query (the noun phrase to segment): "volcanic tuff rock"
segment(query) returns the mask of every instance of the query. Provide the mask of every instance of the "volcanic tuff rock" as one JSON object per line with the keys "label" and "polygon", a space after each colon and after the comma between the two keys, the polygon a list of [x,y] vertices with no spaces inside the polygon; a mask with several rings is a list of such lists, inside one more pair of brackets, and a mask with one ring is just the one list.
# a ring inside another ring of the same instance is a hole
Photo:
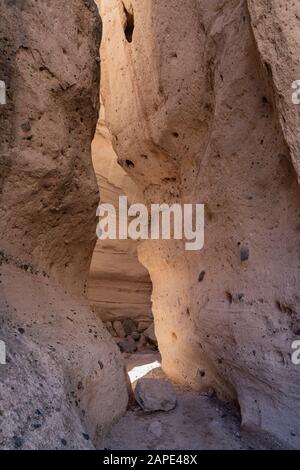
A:
{"label": "volcanic tuff rock", "polygon": [[89,0],[69,0],[67,5],[59,0],[41,2],[17,0],[13,2],[0,0],[0,79],[5,81],[7,88],[7,104],[0,106],[0,239],[0,339],[6,343],[8,364],[0,366],[0,411],[1,417],[0,448],[90,448],[101,445],[103,435],[114,420],[125,411],[127,403],[126,381],[120,353],[101,323],[90,310],[83,292],[95,242],[96,212],[99,197],[90,154],[91,143],[98,118],[99,98],[99,45],[101,29],[98,13],[93,2]]}
{"label": "volcanic tuff rock", "polygon": [[[244,430],[268,433],[288,446],[300,446],[300,381],[299,368],[291,363],[291,348],[296,324],[300,322],[299,267],[299,235],[300,193],[297,178],[299,174],[299,108],[291,103],[292,82],[300,78],[299,47],[300,3],[276,0],[125,0],[101,0],[104,34],[101,51],[103,77],[102,92],[106,110],[106,119],[120,163],[142,189],[147,203],[206,203],[206,229],[204,250],[188,253],[180,242],[146,242],[139,248],[139,258],[149,270],[153,284],[153,307],[157,336],[165,373],[176,381],[189,384],[198,390],[215,389],[219,396],[240,403]],[[247,256],[241,257],[241,247],[247,247]]]}
{"label": "volcanic tuff rock", "polygon": [[[101,0],[101,12],[105,28],[101,52],[103,77],[102,90],[110,139],[119,163],[140,190],[146,203],[206,203],[205,247],[201,252],[186,252],[182,242],[145,242],[139,249],[139,257],[152,276],[155,328],[165,373],[172,379],[239,404],[244,430],[265,433],[289,447],[300,447],[300,368],[291,362],[291,344],[298,336],[300,321],[299,270],[299,202],[300,108],[291,103],[292,81],[300,79],[300,3],[271,0]],[[0,366],[0,447],[5,448],[92,448],[100,445],[107,429],[125,410],[127,402],[126,380],[120,353],[99,319],[90,311],[85,294],[89,266],[95,244],[96,208],[100,197],[89,151],[98,119],[100,24],[93,0],[47,1],[0,0],[0,79],[6,82],[7,104],[0,106],[0,339],[7,345],[7,364]],[[146,318],[142,318],[140,305],[131,309],[137,320],[149,320],[149,276],[135,261],[136,244],[126,259],[134,274],[124,290],[123,305],[147,304]],[[134,302],[127,301],[140,274],[144,283]],[[119,319],[111,307],[114,286],[110,285],[108,304],[109,321]],[[104,181],[110,191],[116,174]],[[121,273],[112,262],[108,275]],[[116,184],[116,196],[126,180],[123,171],[121,185]]]}
{"label": "volcanic tuff rock", "polygon": [[[151,293],[152,287],[149,274],[139,261],[137,254],[138,242],[131,240],[98,240],[93,254],[88,283],[88,296],[93,309],[101,319],[112,321],[129,317],[141,320],[153,319],[151,307]],[[93,162],[101,197],[101,203],[111,203],[117,210],[120,196],[127,196],[129,205],[138,202],[143,202],[143,196],[134,182],[118,164],[116,155],[113,149],[110,134],[106,126],[104,107],[101,103],[101,112],[92,146],[92,154]]]}

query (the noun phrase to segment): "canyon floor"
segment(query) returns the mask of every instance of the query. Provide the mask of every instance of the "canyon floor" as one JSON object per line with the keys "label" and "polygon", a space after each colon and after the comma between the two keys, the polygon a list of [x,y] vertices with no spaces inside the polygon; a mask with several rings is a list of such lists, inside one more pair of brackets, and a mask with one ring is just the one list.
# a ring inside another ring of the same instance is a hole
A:
{"label": "canyon floor", "polygon": [[[232,405],[221,403],[213,393],[206,395],[191,391],[183,387],[175,386],[177,395],[177,405],[174,410],[167,412],[146,413],[132,400],[126,413],[114,426],[105,439],[104,448],[108,450],[161,450],[165,449],[172,450],[233,450],[272,449],[276,448],[276,443],[268,442],[263,438],[258,436],[251,436],[241,431],[240,418],[239,412]],[[166,378],[160,366],[160,353],[137,353],[131,355],[125,354],[127,369],[134,387],[136,378],[143,376],[157,379]],[[145,373],[147,368],[154,367],[150,372]]]}

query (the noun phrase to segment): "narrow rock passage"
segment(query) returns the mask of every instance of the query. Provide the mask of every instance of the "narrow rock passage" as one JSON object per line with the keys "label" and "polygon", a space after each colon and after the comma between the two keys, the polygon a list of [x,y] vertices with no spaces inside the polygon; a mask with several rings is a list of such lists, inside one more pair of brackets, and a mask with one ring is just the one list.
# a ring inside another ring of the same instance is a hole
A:
{"label": "narrow rock passage", "polygon": [[[176,386],[177,400],[177,405],[174,410],[167,412],[160,412],[146,413],[138,406],[136,402],[132,401],[126,413],[106,437],[103,447],[108,450],[161,450],[165,449],[174,450],[242,450],[276,448],[276,444],[264,442],[257,436],[253,438],[241,432],[239,412],[232,406],[219,401],[214,394],[202,394],[180,387]],[[160,366],[160,357],[159,353],[146,354],[137,353],[124,355],[128,372],[131,378],[133,389],[136,384],[136,379],[141,377],[154,378],[158,380],[166,378]],[[147,373],[147,368],[152,370]]]}

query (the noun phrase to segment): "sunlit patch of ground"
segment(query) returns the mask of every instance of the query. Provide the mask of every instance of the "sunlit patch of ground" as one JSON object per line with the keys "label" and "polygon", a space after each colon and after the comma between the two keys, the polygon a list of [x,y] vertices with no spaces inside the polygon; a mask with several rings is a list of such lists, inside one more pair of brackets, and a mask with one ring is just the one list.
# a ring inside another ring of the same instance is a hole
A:
{"label": "sunlit patch of ground", "polygon": [[[174,410],[167,412],[144,413],[135,402],[112,430],[105,440],[104,447],[110,450],[136,450],[140,449],[151,450],[199,450],[230,449],[234,450],[245,449],[257,449],[272,448],[271,445],[263,444],[262,438],[251,438],[240,431],[240,416],[236,409],[219,401],[216,397],[210,397],[199,393],[176,387],[178,404]],[[133,389],[137,380],[144,377],[161,379],[166,378],[161,368],[161,359],[159,353],[141,354],[125,355],[126,363]]]}

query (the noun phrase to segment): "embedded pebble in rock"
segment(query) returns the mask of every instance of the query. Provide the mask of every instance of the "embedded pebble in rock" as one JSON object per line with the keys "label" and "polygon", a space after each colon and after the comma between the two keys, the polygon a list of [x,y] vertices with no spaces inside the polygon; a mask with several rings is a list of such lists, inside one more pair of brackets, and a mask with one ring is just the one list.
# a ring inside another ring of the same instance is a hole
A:
{"label": "embedded pebble in rock", "polygon": [[242,262],[247,261],[249,259],[250,253],[249,247],[246,246],[242,246],[240,249],[240,258]]}

